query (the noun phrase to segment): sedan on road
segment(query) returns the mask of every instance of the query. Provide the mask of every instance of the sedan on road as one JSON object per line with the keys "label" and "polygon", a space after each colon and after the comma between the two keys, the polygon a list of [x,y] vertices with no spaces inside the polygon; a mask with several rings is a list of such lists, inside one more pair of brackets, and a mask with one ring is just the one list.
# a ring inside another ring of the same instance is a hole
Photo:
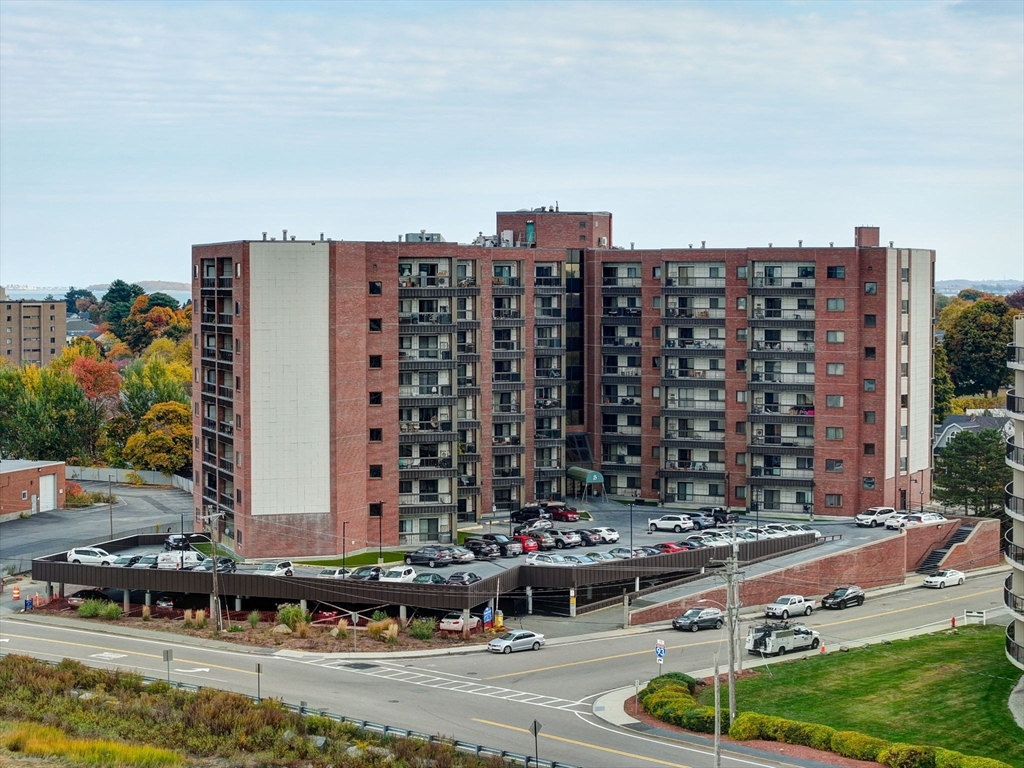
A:
{"label": "sedan on road", "polygon": [[720,629],[724,623],[724,617],[721,610],[714,608],[695,608],[689,609],[681,615],[672,620],[672,628],[682,631],[696,632],[701,629],[709,628]]}
{"label": "sedan on road", "polygon": [[545,643],[544,635],[527,630],[512,630],[488,642],[487,648],[490,652],[507,654],[515,651],[532,649],[539,650]]}
{"label": "sedan on road", "polygon": [[427,546],[406,554],[403,561],[408,565],[415,564],[426,564],[431,568],[439,566],[443,566],[450,565],[453,561],[451,552],[440,547],[434,546]]}
{"label": "sedan on road", "polygon": [[840,609],[845,609],[846,607],[863,605],[865,598],[864,590],[858,586],[852,585],[845,585],[836,588],[822,598],[821,604],[823,608]]}
{"label": "sedan on road", "polygon": [[70,550],[67,554],[67,560],[69,563],[82,564],[96,564],[108,566],[112,564],[117,558],[102,549],[93,547],[83,547]]}
{"label": "sedan on road", "polygon": [[925,587],[942,589],[947,586],[956,585],[962,585],[965,580],[965,574],[959,570],[951,569],[938,570],[933,574],[925,578],[922,585]]}

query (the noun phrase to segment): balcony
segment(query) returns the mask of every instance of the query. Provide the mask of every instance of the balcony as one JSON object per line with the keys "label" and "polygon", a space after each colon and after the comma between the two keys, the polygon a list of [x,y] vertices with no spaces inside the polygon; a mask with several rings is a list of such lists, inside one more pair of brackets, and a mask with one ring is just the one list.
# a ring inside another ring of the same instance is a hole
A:
{"label": "balcony", "polygon": [[1024,595],[1015,594],[1012,589],[1013,573],[1011,573],[1005,578],[1003,590],[1004,604],[1012,611],[1024,620]]}
{"label": "balcony", "polygon": [[492,342],[492,350],[500,352],[521,352],[524,350],[519,345],[518,341],[512,340],[496,340]]}
{"label": "balcony", "polygon": [[791,447],[803,447],[810,448],[814,446],[814,437],[801,437],[785,435],[755,435],[751,439],[750,444],[755,446],[760,445],[768,446]]}
{"label": "balcony", "polygon": [[539,368],[535,370],[535,378],[540,379],[563,379],[563,374],[561,368]]}
{"label": "balcony", "polygon": [[399,470],[410,469],[435,468],[442,468],[447,469],[452,467],[452,461],[450,457],[437,457],[420,457],[398,458],[398,466]]}
{"label": "balcony", "polygon": [[751,345],[751,350],[761,352],[767,351],[788,352],[802,352],[811,353],[815,352],[815,343],[804,341],[776,341],[754,340]]}
{"label": "balcony", "polygon": [[813,289],[815,286],[815,278],[799,277],[801,278],[785,277],[764,277],[758,276],[751,279],[750,284],[751,288],[805,289]]}
{"label": "balcony", "polygon": [[534,341],[535,348],[542,349],[560,349],[564,348],[564,341],[559,338],[536,338]]}
{"label": "balcony", "polygon": [[450,385],[403,385],[398,387],[398,397],[403,398],[430,397],[448,397],[452,396],[452,389]]}
{"label": "balcony", "polygon": [[204,277],[201,281],[201,287],[205,289],[211,289],[217,287],[217,279],[214,277]]}
{"label": "balcony", "polygon": [[217,428],[218,433],[227,436],[234,436],[234,426],[229,422],[224,422],[222,421],[218,423]]}
{"label": "balcony", "polygon": [[473,343],[457,343],[457,354],[477,354],[476,345]]}
{"label": "balcony", "polygon": [[815,416],[815,410],[813,405],[803,406],[788,404],[755,404],[751,406],[750,413],[756,415],[765,414],[769,415],[774,414],[781,415],[811,417]]}
{"label": "balcony", "polygon": [[522,282],[519,277],[511,276],[507,277],[492,277],[492,286],[498,286],[518,288],[522,286]]}
{"label": "balcony", "polygon": [[681,460],[666,460],[664,468],[666,470],[694,472],[703,473],[703,472],[724,473],[725,469],[725,462],[710,462]]}
{"label": "balcony", "polygon": [[492,405],[492,413],[509,414],[520,414],[520,408],[518,403],[503,403]]}
{"label": "balcony", "polygon": [[1023,418],[1024,418],[1024,397],[1015,396],[1015,389],[1010,389],[1007,394],[1006,401],[1007,410]]}
{"label": "balcony", "polygon": [[1009,483],[1005,488],[1004,497],[1004,506],[1008,516],[1017,520],[1024,521],[1024,498],[1014,495],[1012,489],[1013,483]]}
{"label": "balcony", "polygon": [[622,425],[602,425],[602,434],[634,435],[638,436],[642,434],[642,427],[638,426]]}
{"label": "balcony", "polygon": [[602,405],[636,406],[639,407],[641,404],[641,398],[637,397],[607,396],[603,398]]}
{"label": "balcony", "polygon": [[602,338],[602,347],[619,347],[640,348],[642,343],[640,337],[618,337],[606,336]]}
{"label": "balcony", "polygon": [[724,442],[725,438],[725,431],[687,430],[666,430],[664,436],[664,440],[679,440],[709,442]]}
{"label": "balcony", "polygon": [[439,505],[452,503],[452,495],[449,493],[422,493],[418,494],[399,494],[399,505]]}
{"label": "balcony", "polygon": [[560,409],[562,406],[559,401],[552,399],[539,399],[535,401],[535,409],[543,410],[546,409]]}
{"label": "balcony", "polygon": [[750,466],[750,478],[775,478],[812,480],[814,477],[814,469],[805,469],[759,466]]}
{"label": "balcony", "polygon": [[639,377],[641,374],[641,370],[639,367],[631,366],[604,366],[601,373],[606,376],[618,376]]}
{"label": "balcony", "polygon": [[664,343],[664,348],[676,348],[690,350],[725,350],[725,340],[703,339],[666,339]]}
{"label": "balcony", "polygon": [[425,275],[406,275],[398,277],[398,288],[447,288],[451,286],[451,282],[448,276],[444,275],[431,276]]}
{"label": "balcony", "polygon": [[725,380],[725,370],[709,369],[677,368],[669,368],[665,370],[663,378],[670,379],[711,380]]}
{"label": "balcony", "polygon": [[418,325],[450,325],[453,321],[453,316],[449,313],[429,313],[418,312],[414,313],[399,313],[399,326]]}
{"label": "balcony", "polygon": [[719,277],[699,277],[677,276],[670,276],[665,279],[665,287],[674,288],[687,287],[725,288],[725,278]]}
{"label": "balcony", "polygon": [[519,309],[510,309],[494,309],[492,313],[492,319],[507,320],[522,320],[522,315]]}
{"label": "balcony", "polygon": [[1017,369],[1024,370],[1024,346],[1013,345],[1012,343],[1008,345],[1007,352],[1007,361],[1009,366]]}
{"label": "balcony", "polygon": [[669,492],[663,495],[664,503],[684,503],[714,505],[718,506],[723,504],[725,500],[723,495],[714,496],[703,494],[682,494]]}
{"label": "balcony", "polygon": [[521,445],[521,439],[519,435],[498,435],[492,437],[492,446],[517,446]]}
{"label": "balcony", "polygon": [[521,471],[519,467],[492,467],[492,476],[495,478],[516,478],[521,477]]}
{"label": "balcony", "polygon": [[232,276],[219,276],[217,279],[217,287],[220,289],[232,289]]}
{"label": "balcony", "polygon": [[670,396],[667,401],[666,409],[671,410],[692,410],[725,411],[725,400],[687,399],[674,398]]}
{"label": "balcony", "polygon": [[535,277],[534,282],[534,287],[545,287],[554,288],[562,286],[562,281],[560,277]]}
{"label": "balcony", "polygon": [[1016,446],[1014,442],[1008,440],[1006,446],[1006,456],[1007,462],[1014,468],[1020,471],[1024,471],[1024,448]]}
{"label": "balcony", "polygon": [[800,321],[813,321],[815,318],[815,310],[811,309],[799,310],[771,309],[763,309],[755,308],[750,318],[752,321],[769,320]]}
{"label": "balcony", "polygon": [[477,477],[474,475],[460,475],[458,478],[458,488],[463,489],[474,487],[479,487],[479,483]]}
{"label": "balcony", "polygon": [[638,467],[642,464],[640,456],[614,455],[606,455],[602,457],[602,464],[620,466],[627,466]]}
{"label": "balcony", "polygon": [[426,432],[430,433],[445,432],[452,432],[452,421],[440,421],[436,419],[428,421],[399,421],[400,433]]}
{"label": "balcony", "polygon": [[639,320],[642,315],[642,311],[640,307],[623,307],[615,306],[613,307],[604,307],[602,315],[606,317],[616,317],[634,319]]}
{"label": "balcony", "polygon": [[407,349],[399,350],[399,362],[451,360],[452,354],[450,349],[431,348],[427,349]]}
{"label": "balcony", "polygon": [[456,317],[457,322],[475,322],[477,319],[474,310],[470,309],[463,310],[457,310]]}
{"label": "balcony", "polygon": [[602,287],[617,287],[638,288],[642,287],[642,277],[602,277]]}
{"label": "balcony", "polygon": [[802,384],[814,385],[815,375],[812,373],[785,373],[770,371],[762,371],[756,370],[751,372],[751,376],[750,381],[754,383]]}
{"label": "balcony", "polygon": [[1015,624],[1011,623],[1007,626],[1006,633],[1006,641],[1005,650],[1007,656],[1012,663],[1020,669],[1024,670],[1024,646],[1015,641]]}
{"label": "balcony", "polygon": [[469,388],[477,386],[475,377],[463,376],[465,377],[457,377],[457,386],[460,388]]}
{"label": "balcony", "polygon": [[666,307],[664,318],[697,319],[725,319],[725,308],[710,308]]}
{"label": "balcony", "polygon": [[1006,559],[1013,563],[1024,566],[1024,547],[1015,544],[1012,539],[1012,531],[1008,531],[1004,537],[1006,545],[1004,551]]}
{"label": "balcony", "polygon": [[540,307],[535,309],[535,319],[561,319],[563,316],[563,310],[559,307]]}
{"label": "balcony", "polygon": [[519,372],[496,372],[492,374],[492,383],[518,383],[522,381],[522,374]]}

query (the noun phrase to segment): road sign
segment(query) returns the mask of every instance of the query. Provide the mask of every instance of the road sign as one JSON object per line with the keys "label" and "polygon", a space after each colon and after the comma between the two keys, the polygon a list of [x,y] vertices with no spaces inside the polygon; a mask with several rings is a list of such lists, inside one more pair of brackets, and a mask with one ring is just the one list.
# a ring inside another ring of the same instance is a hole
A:
{"label": "road sign", "polygon": [[543,726],[536,720],[534,720],[530,728],[530,732],[536,737],[541,730]]}
{"label": "road sign", "polygon": [[656,640],[655,651],[658,664],[663,664],[666,653],[666,646],[663,640]]}
{"label": "road sign", "polygon": [[490,607],[486,607],[483,612],[483,621],[485,626],[488,626],[492,623],[493,617],[492,611]]}

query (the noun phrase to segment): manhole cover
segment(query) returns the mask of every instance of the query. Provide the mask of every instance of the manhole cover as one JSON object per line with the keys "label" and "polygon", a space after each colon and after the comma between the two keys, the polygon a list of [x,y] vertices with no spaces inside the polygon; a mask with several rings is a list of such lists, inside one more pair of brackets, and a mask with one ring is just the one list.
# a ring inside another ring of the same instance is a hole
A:
{"label": "manhole cover", "polygon": [[378,665],[373,664],[356,662],[354,663],[343,664],[344,667],[356,670],[365,670],[374,668]]}

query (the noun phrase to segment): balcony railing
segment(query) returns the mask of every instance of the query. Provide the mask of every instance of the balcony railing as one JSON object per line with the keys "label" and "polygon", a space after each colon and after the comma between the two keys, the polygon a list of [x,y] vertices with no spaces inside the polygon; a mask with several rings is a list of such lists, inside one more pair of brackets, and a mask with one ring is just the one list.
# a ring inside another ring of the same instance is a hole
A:
{"label": "balcony railing", "polygon": [[1017,563],[1024,565],[1024,547],[1015,544],[1012,540],[1012,531],[1008,531],[1004,536],[1005,544],[1004,552],[1007,558]]}
{"label": "balcony railing", "polygon": [[603,315],[609,317],[639,317],[642,315],[642,311],[640,307],[625,307],[616,306],[612,307],[603,307]]}
{"label": "balcony railing", "polygon": [[418,494],[399,494],[399,505],[405,505],[445,504],[452,504],[452,495],[449,493],[422,493]]}
{"label": "balcony railing", "polygon": [[603,375],[634,376],[641,376],[641,368],[634,366],[603,366]]}
{"label": "balcony railing", "polygon": [[1024,397],[1015,396],[1015,389],[1008,390],[1006,399],[1007,409],[1011,412],[1024,416]]}
{"label": "balcony railing", "polygon": [[602,425],[602,433],[605,434],[638,435],[642,434],[642,429],[640,426],[622,425]]}
{"label": "balcony railing", "polygon": [[201,288],[216,288],[217,284],[217,279],[214,277],[204,277],[201,281]]}
{"label": "balcony railing", "polygon": [[510,403],[492,404],[492,411],[496,413],[501,413],[516,414],[520,413],[519,404],[514,402]]}
{"label": "balcony railing", "polygon": [[677,368],[667,368],[664,374],[665,378],[698,379],[725,380],[725,370],[709,369]]}
{"label": "balcony railing", "polygon": [[428,397],[451,396],[452,392],[450,385],[404,385],[398,387],[398,393],[399,397]]}
{"label": "balcony railing", "polygon": [[535,309],[535,318],[560,318],[563,316],[562,309],[559,307],[541,307]]}
{"label": "balcony railing", "polygon": [[755,277],[751,279],[751,287],[803,288],[813,288],[815,285],[815,278],[797,277]]}
{"label": "balcony railing", "polygon": [[399,276],[398,282],[399,288],[446,288],[451,285],[449,276],[444,276],[407,275],[405,276]]}
{"label": "balcony railing", "polygon": [[534,434],[534,440],[542,440],[561,439],[563,435],[560,429],[547,429],[545,430],[536,430]]}
{"label": "balcony railing", "polygon": [[564,345],[564,341],[559,338],[536,338],[533,345],[537,348],[562,348]]}
{"label": "balcony railing", "polygon": [[1014,442],[1008,440],[1006,444],[1006,454],[1007,460],[1020,466],[1024,466],[1024,448],[1016,446]]}
{"label": "balcony railing", "polygon": [[522,287],[522,283],[519,277],[515,276],[510,277],[492,277],[492,286]]}
{"label": "balcony railing", "polygon": [[457,377],[457,387],[476,387],[476,381],[474,377]]}
{"label": "balcony railing", "polygon": [[1012,491],[1013,483],[1009,483],[1004,490],[1004,505],[1008,512],[1024,519],[1024,498],[1015,495]]}
{"label": "balcony railing", "polygon": [[452,421],[445,421],[432,420],[428,421],[399,421],[400,433],[427,432],[448,432],[452,431]]}
{"label": "balcony railing", "polygon": [[685,493],[681,494],[679,493],[669,492],[664,495],[664,503],[686,503],[709,504],[720,505],[724,500],[724,494],[715,496],[703,494]]}
{"label": "balcony railing", "polygon": [[801,406],[785,404],[755,404],[751,406],[751,413],[756,414],[778,414],[804,416],[815,416],[815,411],[813,405],[809,406]]}
{"label": "balcony railing", "polygon": [[492,437],[492,445],[497,446],[506,445],[517,446],[521,445],[521,439],[519,435],[500,435]]}
{"label": "balcony railing", "polygon": [[458,449],[459,455],[472,454],[477,454],[477,447],[475,443],[464,443],[460,442],[458,445]]}
{"label": "balcony railing", "polygon": [[775,341],[753,340],[751,349],[758,351],[808,352],[815,352],[815,343],[803,341]]}
{"label": "balcony railing", "polygon": [[451,457],[412,457],[408,458],[398,458],[398,469],[404,469],[435,468],[451,468],[452,462]]}
{"label": "balcony railing", "polygon": [[217,279],[218,288],[227,289],[232,287],[232,277],[228,276],[219,276]]}
{"label": "balcony railing", "polygon": [[615,455],[606,455],[602,457],[602,463],[607,464],[615,464],[627,466],[639,466],[641,463],[641,457],[637,456]]}
{"label": "balcony railing", "polygon": [[399,313],[399,325],[426,324],[451,324],[453,321],[451,313],[418,312],[414,313]]}
{"label": "balcony railing", "polygon": [[474,475],[460,475],[458,478],[458,484],[459,488],[478,487],[478,478]]}
{"label": "balcony railing", "polygon": [[534,459],[534,465],[535,469],[559,469],[562,467],[562,463],[560,459],[540,460]]}
{"label": "balcony railing", "polygon": [[693,277],[673,275],[669,275],[664,282],[667,287],[725,287],[725,278],[717,277]]}
{"label": "balcony railing", "polygon": [[787,447],[814,447],[814,437],[801,437],[785,435],[755,435],[751,439],[751,445],[771,445]]}
{"label": "balcony railing", "polygon": [[725,411],[725,400],[719,400],[690,399],[682,398],[676,398],[668,397],[666,408],[671,409],[697,409],[719,411]]}
{"label": "balcony railing", "polygon": [[456,319],[459,321],[472,321],[476,319],[475,312],[471,309],[466,309],[464,310],[457,310],[456,315]]}
{"label": "balcony railing", "polygon": [[665,340],[664,347],[669,348],[696,349],[725,349],[725,344],[724,340],[701,339],[670,339]]}
{"label": "balcony railing", "polygon": [[561,408],[561,404],[558,400],[544,398],[546,399],[537,399],[535,402],[535,409],[544,409]]}
{"label": "balcony railing", "polygon": [[691,430],[666,430],[664,439],[669,440],[692,440],[715,441],[725,441],[725,431]]}
{"label": "balcony railing", "polygon": [[497,383],[516,383],[522,381],[522,374],[519,372],[496,372],[492,374],[492,382]]}
{"label": "balcony railing", "polygon": [[637,397],[604,396],[602,404],[607,405],[616,405],[637,406],[641,405],[641,398]]}
{"label": "balcony railing", "polygon": [[609,287],[642,287],[642,278],[638,277],[603,277],[602,282],[602,286]]}
{"label": "balcony railing", "polygon": [[665,469],[670,470],[676,470],[700,472],[725,472],[725,462],[709,462],[682,460],[684,461],[668,459],[665,463]]}
{"label": "balcony railing", "polygon": [[229,313],[219,313],[217,316],[217,323],[225,325],[231,325],[233,321],[233,316]]}
{"label": "balcony railing", "polygon": [[228,436],[232,436],[234,433],[234,425],[228,422],[219,422],[217,429],[219,433]]}
{"label": "balcony railing", "polygon": [[476,347],[474,343],[465,342],[467,343],[459,343],[456,345],[457,353],[462,354],[476,354]]}
{"label": "balcony railing", "polygon": [[521,471],[519,467],[492,467],[492,476],[496,478],[513,478],[521,476]]}
{"label": "balcony railing", "polygon": [[460,421],[467,421],[465,420],[474,421],[478,419],[474,411],[470,410],[458,410],[456,415],[456,419]]}
{"label": "balcony railing", "polygon": [[452,544],[452,534],[449,532],[429,533],[413,532],[409,533],[399,532],[399,544],[402,546],[413,546],[431,543],[448,544]]}
{"label": "balcony railing", "polygon": [[217,394],[217,385],[214,383],[204,382],[202,385],[202,392],[205,394]]}
{"label": "balcony railing", "polygon": [[815,320],[815,309],[799,310],[765,309],[758,308],[754,308],[751,318],[755,320],[769,319],[792,320]]}
{"label": "balcony railing", "polygon": [[228,386],[218,386],[218,396],[225,398],[233,398],[233,390]]}
{"label": "balcony railing", "polygon": [[641,347],[642,340],[638,337],[618,337],[606,336],[602,338],[602,346],[609,347],[615,346],[637,348]]}
{"label": "balcony railing", "polygon": [[772,477],[802,479],[814,479],[814,469],[805,469],[774,467],[755,466],[750,466],[750,477]]}
{"label": "balcony railing", "polygon": [[1012,585],[1013,573],[1006,576],[1003,589],[1004,604],[1013,611],[1018,614],[1024,614],[1024,596],[1015,594],[1012,590]]}
{"label": "balcony railing", "polygon": [[201,315],[202,322],[212,324],[216,322],[216,314],[212,312],[203,312]]}
{"label": "balcony railing", "polygon": [[562,285],[562,281],[560,277],[534,277],[534,286],[554,287],[558,287]]}
{"label": "balcony railing", "polygon": [[492,315],[493,319],[521,319],[521,313],[519,309],[508,308],[508,309],[497,308],[493,310],[493,314]]}
{"label": "balcony railing", "polygon": [[1024,646],[1017,642],[1015,638],[1015,622],[1008,623],[1006,631],[1006,654],[1015,661],[1020,668],[1024,669]]}
{"label": "balcony railing", "polygon": [[1007,345],[1007,360],[1009,363],[1020,364],[1024,364],[1024,346],[1019,346],[1011,343]]}
{"label": "balcony railing", "polygon": [[725,317],[725,312],[724,308],[700,308],[676,307],[668,306],[665,311],[665,317],[677,318],[716,319],[721,319]]}
{"label": "balcony railing", "polygon": [[469,275],[465,275],[457,279],[457,286],[461,288],[474,287],[477,285],[475,276]]}
{"label": "balcony railing", "polygon": [[522,349],[516,340],[494,340],[492,343],[492,349],[495,351],[521,351]]}
{"label": "balcony railing", "polygon": [[562,370],[559,368],[539,368],[535,370],[535,377],[540,378],[545,378],[558,379],[562,378]]}
{"label": "balcony railing", "polygon": [[794,384],[814,384],[814,374],[810,373],[785,373],[770,371],[760,371],[756,370],[751,372],[751,382],[758,382],[779,383]]}

